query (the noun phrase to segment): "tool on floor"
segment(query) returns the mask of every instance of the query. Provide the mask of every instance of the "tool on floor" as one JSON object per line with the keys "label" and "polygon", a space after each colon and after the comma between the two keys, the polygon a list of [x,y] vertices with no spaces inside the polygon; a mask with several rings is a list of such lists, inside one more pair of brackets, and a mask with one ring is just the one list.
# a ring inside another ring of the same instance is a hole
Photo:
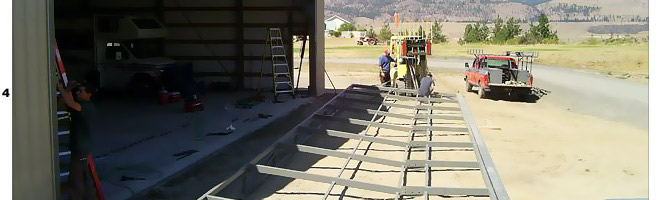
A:
{"label": "tool on floor", "polygon": [[[271,61],[272,69],[272,77],[273,75],[272,83],[274,95],[274,102],[278,102],[278,95],[283,94],[291,94],[292,98],[296,98],[294,87],[289,65],[287,58],[285,47],[283,42],[281,30],[280,28],[268,28],[264,48],[263,65],[268,55],[265,53],[270,52]],[[261,78],[264,73],[264,67],[262,64],[261,69]]]}
{"label": "tool on floor", "polygon": [[264,119],[269,118],[274,116],[269,114],[258,113],[258,118],[263,118]]}
{"label": "tool on floor", "polygon": [[122,176],[120,179],[120,181],[131,181],[146,180],[145,178],[135,177],[126,176]]}
{"label": "tool on floor", "polygon": [[191,112],[200,111],[204,110],[204,105],[202,99],[198,98],[197,95],[193,95],[193,96],[192,100],[186,101],[185,106],[185,111],[187,112]]}
{"label": "tool on floor", "polygon": [[209,133],[206,135],[211,136],[223,136],[228,135],[232,133],[232,131],[228,132],[223,132]]}
{"label": "tool on floor", "polygon": [[186,151],[185,151],[173,154],[173,157],[179,157],[175,160],[179,160],[189,156],[200,151],[195,150],[188,150]]}

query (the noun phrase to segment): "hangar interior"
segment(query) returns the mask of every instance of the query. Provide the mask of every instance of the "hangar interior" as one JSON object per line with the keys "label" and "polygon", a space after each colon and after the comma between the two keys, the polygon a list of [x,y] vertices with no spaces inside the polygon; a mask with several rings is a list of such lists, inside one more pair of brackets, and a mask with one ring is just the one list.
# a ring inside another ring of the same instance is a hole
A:
{"label": "hangar interior", "polygon": [[[313,99],[308,97],[320,95],[324,93],[324,23],[323,0],[118,0],[114,1],[96,0],[53,1],[54,40],[57,44],[68,78],[99,89],[93,100],[97,110],[97,126],[92,128],[92,152],[107,199],[125,199],[156,184],[228,144],[256,130]],[[295,52],[295,36],[309,40],[305,47],[308,53],[302,83],[297,90],[296,98],[285,96],[273,102],[273,77],[270,51],[266,43],[269,28],[279,28],[291,77],[296,75],[299,52]],[[66,182],[67,156],[59,156],[60,182]],[[58,136],[58,152],[67,152],[67,135]],[[258,96],[267,98],[244,107],[237,106],[239,102]],[[203,104],[205,109],[188,110],[190,101]],[[138,177],[143,181],[123,181],[128,177]],[[60,122],[60,134],[67,127]],[[61,186],[60,191],[66,191],[66,186]],[[58,105],[60,111],[67,110]]]}

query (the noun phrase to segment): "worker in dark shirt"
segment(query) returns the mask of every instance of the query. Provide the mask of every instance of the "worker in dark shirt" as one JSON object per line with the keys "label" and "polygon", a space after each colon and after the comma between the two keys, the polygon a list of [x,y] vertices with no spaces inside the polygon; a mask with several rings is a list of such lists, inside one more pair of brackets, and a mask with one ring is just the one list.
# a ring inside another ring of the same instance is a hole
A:
{"label": "worker in dark shirt", "polygon": [[[91,88],[82,85],[73,87],[72,89],[65,89],[58,83],[58,89],[62,95],[64,102],[70,109],[71,116],[70,135],[70,144],[71,156],[69,182],[71,188],[72,198],[75,200],[84,199],[82,200],[95,199],[93,186],[90,182],[89,170],[86,158],[91,153],[90,132],[96,114],[96,110],[94,106],[90,101],[92,94]],[[68,85],[73,85],[76,83],[72,82]],[[76,99],[72,98],[75,94]]]}
{"label": "worker in dark shirt", "polygon": [[431,73],[428,73],[428,75],[422,78],[420,82],[419,92],[419,96],[423,97],[427,97],[431,95],[431,94],[434,90],[435,82],[433,78]]}
{"label": "worker in dark shirt", "polygon": [[[379,63],[380,69],[380,78],[381,84],[386,86],[390,86],[390,80],[391,82],[390,73],[390,63],[392,62],[396,62],[390,55],[390,54],[389,50],[385,50],[384,55],[380,57]],[[397,63],[395,66],[397,67]]]}

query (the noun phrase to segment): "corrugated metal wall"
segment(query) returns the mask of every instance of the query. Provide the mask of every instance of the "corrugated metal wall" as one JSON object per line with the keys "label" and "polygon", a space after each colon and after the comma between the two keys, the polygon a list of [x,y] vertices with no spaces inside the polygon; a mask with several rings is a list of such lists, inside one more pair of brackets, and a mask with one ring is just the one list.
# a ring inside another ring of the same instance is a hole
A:
{"label": "corrugated metal wall", "polygon": [[[265,35],[268,27],[282,27],[285,45],[290,54],[289,61],[293,67],[292,34],[308,34],[313,30],[314,12],[305,9],[313,8],[315,0],[221,0],[117,0],[113,1],[99,0],[73,0],[59,3],[56,7],[56,31],[59,43],[63,43],[62,54],[73,79],[82,80],[86,72],[94,69],[93,47],[85,44],[93,45],[92,14],[99,13],[125,15],[152,16],[160,19],[168,30],[168,35],[164,41],[164,54],[173,59],[192,62],[198,81],[209,81],[230,82],[240,88],[271,87],[271,79],[269,75],[259,80],[261,69]],[[269,73],[272,67],[267,61],[264,65],[264,72]]]}
{"label": "corrugated metal wall", "polygon": [[12,46],[13,56],[13,80],[12,147],[12,199],[31,200],[41,200],[56,199],[58,188],[56,182],[56,154],[54,146],[57,142],[53,140],[54,132],[54,119],[55,113],[53,80],[49,66],[52,60],[49,54],[49,34],[52,30],[48,22],[49,10],[48,1],[42,0],[13,0],[13,42]]}
{"label": "corrugated metal wall", "polygon": [[314,2],[309,0],[284,0],[274,1],[252,0],[217,1],[201,0],[165,0],[164,5],[165,9],[164,20],[169,32],[166,42],[166,55],[179,60],[191,61],[199,76],[198,80],[207,81],[233,82],[236,86],[246,88],[271,87],[271,79],[268,75],[260,79],[259,75],[263,69],[265,74],[271,72],[270,58],[261,68],[267,28],[272,27],[282,27],[284,42],[289,55],[290,67],[292,67],[292,34],[307,34],[311,23],[307,23],[313,16],[304,14],[304,7]]}

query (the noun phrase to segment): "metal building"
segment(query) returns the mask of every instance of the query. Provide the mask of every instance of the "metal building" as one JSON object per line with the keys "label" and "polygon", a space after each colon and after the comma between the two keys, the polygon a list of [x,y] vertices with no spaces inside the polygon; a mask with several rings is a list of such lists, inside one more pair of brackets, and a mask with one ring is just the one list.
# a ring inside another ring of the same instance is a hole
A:
{"label": "metal building", "polygon": [[[261,86],[270,87],[270,76],[259,79],[261,65],[269,68],[263,71],[270,72],[271,66],[261,64],[267,28],[276,27],[282,29],[289,61],[293,58],[292,36],[298,35],[310,37],[309,53],[309,93],[319,95],[324,92],[324,0],[230,0],[226,1],[212,0],[126,0],[114,1],[92,0],[59,1],[27,0],[13,0],[13,83],[14,91],[12,144],[13,143],[13,199],[54,199],[58,196],[57,155],[56,120],[55,67],[54,58],[51,51],[54,38],[58,41],[63,58],[67,61],[67,73],[74,78],[80,78],[96,66],[95,17],[101,15],[124,15],[153,17],[159,20],[168,32],[168,36],[162,39],[159,50],[167,57],[192,63],[196,80],[229,82],[232,87],[239,89],[255,88],[262,82]],[[36,187],[41,192],[34,192]]]}

